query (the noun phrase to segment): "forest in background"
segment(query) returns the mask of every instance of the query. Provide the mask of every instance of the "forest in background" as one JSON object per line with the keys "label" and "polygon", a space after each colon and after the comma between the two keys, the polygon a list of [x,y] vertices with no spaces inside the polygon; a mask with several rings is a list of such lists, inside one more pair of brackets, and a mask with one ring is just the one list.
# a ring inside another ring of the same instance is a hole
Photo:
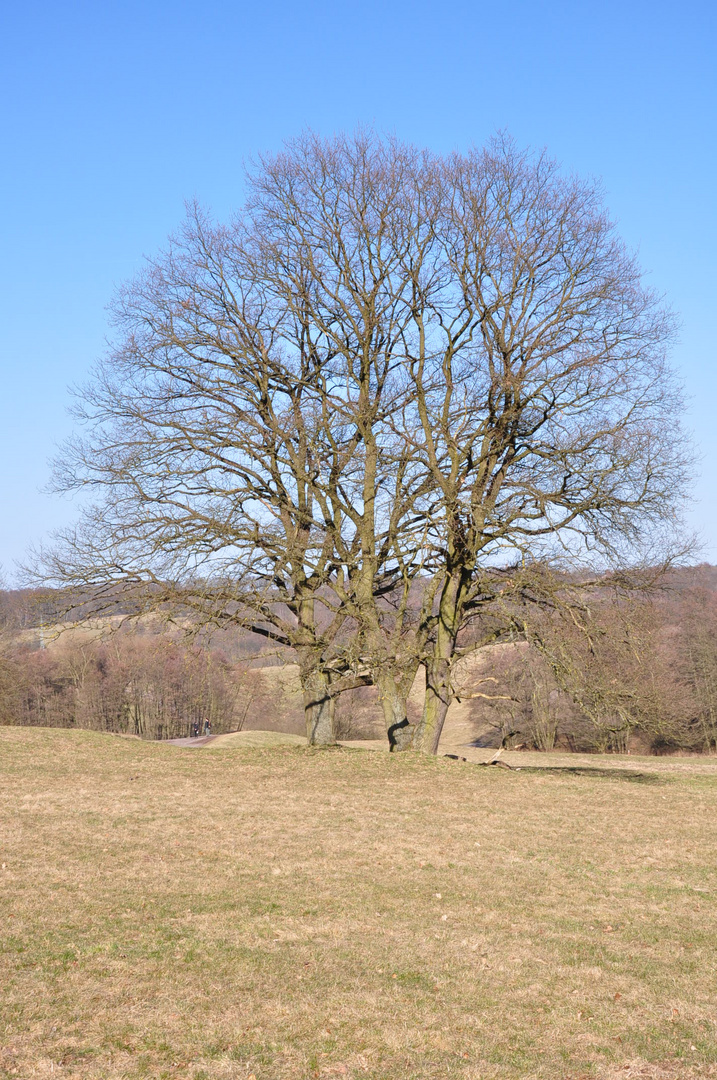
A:
{"label": "forest in background", "polygon": [[[481,746],[584,752],[713,753],[717,750],[717,567],[706,565],[673,570],[658,591],[616,604],[604,600],[593,612],[591,635],[564,622],[543,625],[532,639],[483,648],[457,665],[455,675],[456,703],[469,723],[474,743]],[[189,736],[193,725],[209,719],[215,734],[251,728],[304,733],[304,715],[298,669],[289,650],[282,650],[238,628],[192,637],[187,625],[168,624],[156,617],[83,622],[58,631],[45,623],[39,594],[18,590],[0,592],[0,724],[83,728],[160,739]],[[338,700],[336,734],[342,739],[376,739],[385,735],[375,688],[364,687],[344,692]],[[422,691],[420,670],[408,704],[411,721],[421,712]]]}

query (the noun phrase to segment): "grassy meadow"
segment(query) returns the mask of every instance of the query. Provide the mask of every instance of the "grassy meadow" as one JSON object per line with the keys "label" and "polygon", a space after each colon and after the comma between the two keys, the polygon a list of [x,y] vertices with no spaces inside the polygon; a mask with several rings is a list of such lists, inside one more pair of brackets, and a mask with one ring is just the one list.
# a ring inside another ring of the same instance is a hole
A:
{"label": "grassy meadow", "polygon": [[708,759],[619,759],[512,754],[520,772],[349,748],[312,752],[299,745],[230,740],[195,750],[88,732],[0,727],[0,1077],[217,1080],[304,1080],[334,1076],[363,1080],[491,1080],[717,1076],[717,761]]}

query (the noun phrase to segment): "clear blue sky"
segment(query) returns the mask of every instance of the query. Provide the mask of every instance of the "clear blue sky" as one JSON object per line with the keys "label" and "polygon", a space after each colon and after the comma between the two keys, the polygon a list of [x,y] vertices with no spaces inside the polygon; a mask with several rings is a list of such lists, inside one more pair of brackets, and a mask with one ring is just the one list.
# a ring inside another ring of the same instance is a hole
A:
{"label": "clear blue sky", "polygon": [[242,200],[242,161],[259,151],[273,149],[308,125],[325,135],[364,122],[440,151],[481,143],[497,128],[507,128],[522,145],[544,146],[570,170],[602,179],[611,212],[659,291],[665,293],[682,320],[681,340],[673,355],[691,400],[688,424],[696,438],[699,474],[692,522],[705,539],[704,557],[717,563],[717,373],[713,326],[717,315],[716,100],[717,34],[714,2],[512,0],[511,4],[470,0],[379,0],[285,3],[141,1],[5,3],[0,20],[1,199],[0,251],[0,386],[0,561],[10,573],[29,545],[72,517],[72,504],[40,494],[54,445],[70,431],[67,385],[82,381],[105,342],[106,308],[115,286],[134,272],[181,220],[184,200],[195,196],[222,217]]}

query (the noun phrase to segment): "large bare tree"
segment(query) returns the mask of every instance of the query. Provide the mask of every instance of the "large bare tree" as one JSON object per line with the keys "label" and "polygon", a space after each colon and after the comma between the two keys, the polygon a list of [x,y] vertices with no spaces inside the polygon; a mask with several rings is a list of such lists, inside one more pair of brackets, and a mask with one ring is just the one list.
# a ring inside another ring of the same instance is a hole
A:
{"label": "large bare tree", "polygon": [[[246,207],[231,225],[219,228],[196,209],[168,250],[120,293],[115,309],[117,342],[82,395],[81,416],[88,431],[65,450],[57,477],[61,489],[98,489],[82,523],[45,557],[49,576],[113,600],[135,584],[145,603],[191,609],[205,621],[235,620],[295,652],[300,667],[310,742],[332,741],[332,701],[345,688],[371,680],[378,688],[392,745],[435,751],[453,691],[451,671],[470,623],[469,648],[479,647],[520,626],[516,605],[545,601],[545,574],[531,572],[536,561],[615,563],[646,549],[675,517],[687,483],[685,455],[675,427],[680,399],[664,357],[673,323],[617,237],[593,186],[563,176],[547,157],[519,153],[505,138],[482,150],[442,159],[369,133],[349,138],[301,138],[250,173]],[[413,732],[405,718],[408,692],[420,664],[427,674],[423,719]]]}

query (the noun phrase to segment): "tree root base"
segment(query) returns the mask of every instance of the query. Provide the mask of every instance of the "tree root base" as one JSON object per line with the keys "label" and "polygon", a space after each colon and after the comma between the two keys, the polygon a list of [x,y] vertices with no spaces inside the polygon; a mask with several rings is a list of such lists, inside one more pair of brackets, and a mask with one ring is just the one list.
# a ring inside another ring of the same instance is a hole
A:
{"label": "tree root base", "polygon": [[[490,761],[474,762],[472,763],[481,766],[498,766],[513,771],[520,771],[520,767],[513,766],[499,759],[499,754],[503,751],[499,751]],[[462,762],[467,762],[468,758],[453,754],[444,754],[443,757]]]}

